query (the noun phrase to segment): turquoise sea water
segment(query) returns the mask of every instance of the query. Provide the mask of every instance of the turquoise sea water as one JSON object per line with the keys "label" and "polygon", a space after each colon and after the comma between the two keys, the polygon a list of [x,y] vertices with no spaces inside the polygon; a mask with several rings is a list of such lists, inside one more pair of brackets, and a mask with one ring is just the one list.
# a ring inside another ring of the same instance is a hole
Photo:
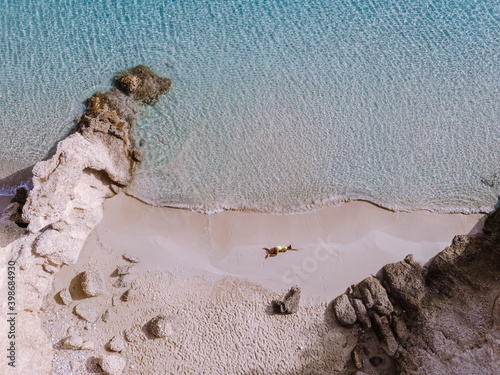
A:
{"label": "turquoise sea water", "polygon": [[145,160],[128,192],[149,203],[212,211],[222,209],[251,209],[275,212],[294,212],[351,199],[365,199],[390,208],[407,210],[426,209],[444,212],[489,210],[496,204],[500,189],[500,5],[497,0],[473,1],[411,1],[260,0],[95,1],[1,0],[0,23],[0,178],[3,165],[28,166],[46,157],[48,150],[73,127],[72,119],[83,112],[83,100],[97,90],[107,90],[115,73],[141,63],[148,65],[157,73],[172,78],[172,89],[156,106],[145,110],[135,131],[137,140],[144,139]]}

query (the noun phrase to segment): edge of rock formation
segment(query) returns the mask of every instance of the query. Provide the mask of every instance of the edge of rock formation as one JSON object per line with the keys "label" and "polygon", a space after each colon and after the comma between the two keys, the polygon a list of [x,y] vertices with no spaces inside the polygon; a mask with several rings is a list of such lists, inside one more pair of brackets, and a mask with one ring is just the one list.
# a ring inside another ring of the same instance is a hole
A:
{"label": "edge of rock formation", "polygon": [[[18,346],[16,372],[25,374],[50,372],[52,349],[41,327],[37,313],[50,290],[54,274],[64,265],[75,264],[86,239],[92,230],[102,219],[102,205],[106,199],[115,195],[133,180],[136,166],[142,159],[131,132],[135,125],[138,112],[142,106],[155,104],[170,88],[171,79],[158,77],[148,67],[140,65],[115,76],[115,87],[104,93],[98,92],[86,100],[86,112],[75,120],[76,126],[72,134],[58,143],[55,154],[47,160],[37,163],[33,169],[32,189],[29,193],[23,188],[18,189],[15,197],[0,218],[0,228],[3,234],[0,244],[1,248],[0,254],[1,264],[15,261],[17,327],[18,331],[16,341],[23,344]],[[0,270],[0,279],[6,280],[6,271],[5,267]],[[6,285],[3,283],[0,293],[7,295]],[[3,311],[7,311],[7,301],[2,299]],[[6,323],[2,322],[0,328],[7,328]]]}

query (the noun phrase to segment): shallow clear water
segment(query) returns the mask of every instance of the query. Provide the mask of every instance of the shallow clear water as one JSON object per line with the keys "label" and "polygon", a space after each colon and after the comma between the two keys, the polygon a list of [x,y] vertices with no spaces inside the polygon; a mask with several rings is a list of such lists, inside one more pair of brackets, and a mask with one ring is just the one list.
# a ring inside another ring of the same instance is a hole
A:
{"label": "shallow clear water", "polygon": [[0,137],[0,163],[27,166],[45,157],[49,149],[71,129],[73,118],[81,114],[83,100],[97,90],[108,90],[113,74],[137,64],[148,64],[156,73],[172,78],[172,89],[156,106],[145,110],[135,131],[137,139],[144,139],[145,160],[128,192],[149,203],[213,211],[220,209],[251,209],[276,212],[293,212],[351,199],[364,199],[398,210],[428,209],[444,212],[490,210],[500,194],[500,4],[496,1],[334,1],[330,0],[218,1],[65,1],[3,0],[0,16]]}

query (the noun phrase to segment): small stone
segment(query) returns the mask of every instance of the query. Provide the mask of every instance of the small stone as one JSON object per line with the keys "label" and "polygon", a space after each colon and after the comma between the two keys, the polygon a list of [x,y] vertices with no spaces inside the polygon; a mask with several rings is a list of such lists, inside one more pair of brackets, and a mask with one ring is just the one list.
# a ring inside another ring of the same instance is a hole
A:
{"label": "small stone", "polygon": [[108,349],[113,352],[121,352],[125,349],[125,345],[122,339],[118,336],[115,336],[108,342],[107,347]]}
{"label": "small stone", "polygon": [[369,359],[369,360],[371,364],[375,367],[378,367],[383,361],[383,359],[382,358],[378,356],[375,356]]}
{"label": "small stone", "polygon": [[59,293],[59,295],[64,305],[69,305],[73,300],[68,288],[63,288]]}
{"label": "small stone", "polygon": [[333,300],[332,306],[336,317],[339,323],[344,326],[351,326],[355,324],[357,319],[356,311],[351,304],[347,295],[343,294]]}
{"label": "small stone", "polygon": [[129,301],[135,294],[135,290],[133,289],[128,289],[128,290],[124,292],[121,298],[124,301]]}
{"label": "small stone", "polygon": [[123,259],[124,259],[132,263],[139,263],[140,261],[138,257],[135,257],[127,253],[126,253],[122,255]]}
{"label": "small stone", "polygon": [[113,296],[112,301],[112,306],[115,307],[119,305],[120,303],[120,297],[118,296]]}
{"label": "small stone", "polygon": [[44,271],[49,272],[47,273],[53,274],[59,270],[59,267],[49,264],[45,263],[43,266]]}
{"label": "small stone", "polygon": [[363,360],[367,353],[367,351],[365,347],[358,345],[352,350],[351,354],[351,358],[354,364],[357,369],[361,369],[363,366]]}
{"label": "small stone", "polygon": [[91,323],[95,322],[98,318],[98,314],[95,308],[91,305],[87,303],[81,303],[77,305],[76,304],[74,311],[77,316],[86,321]]}
{"label": "small stone", "polygon": [[352,305],[354,308],[356,312],[357,320],[364,328],[370,328],[371,326],[371,322],[368,316],[368,313],[362,301],[356,298],[352,298]]}
{"label": "small stone", "polygon": [[379,315],[388,315],[393,311],[393,307],[390,301],[386,291],[380,282],[379,279],[373,276],[370,276],[359,283],[358,286],[360,293],[366,308],[376,311]]}
{"label": "small stone", "polygon": [[103,322],[108,322],[110,320],[111,316],[111,312],[108,308],[102,315],[101,318]]}
{"label": "small stone", "polygon": [[139,343],[145,340],[146,336],[142,330],[138,327],[133,327],[124,331],[124,334],[125,340],[131,343]]}
{"label": "small stone", "polygon": [[166,316],[161,314],[152,319],[148,324],[148,329],[150,333],[154,336],[158,338],[163,338],[173,334],[173,329],[170,320]]}
{"label": "small stone", "polygon": [[81,350],[94,350],[95,346],[94,342],[90,341],[86,341],[82,343]]}
{"label": "small stone", "polygon": [[105,283],[103,273],[99,270],[92,271],[86,271],[82,273],[81,280],[81,286],[83,291],[88,297],[92,297],[97,296],[101,294],[105,291]]}
{"label": "small stone", "polygon": [[132,280],[133,279],[129,276],[131,275],[122,275],[124,276],[119,276],[117,280],[113,283],[113,287],[120,288],[126,288],[130,287]]}
{"label": "small stone", "polygon": [[105,374],[110,375],[121,375],[125,367],[126,363],[125,359],[119,356],[115,355],[104,355],[99,358],[99,364]]}
{"label": "small stone", "polygon": [[72,335],[64,338],[61,343],[62,348],[67,349],[73,350],[77,350],[81,348],[83,342],[82,338],[76,335]]}
{"label": "small stone", "polygon": [[130,265],[125,265],[117,267],[116,271],[117,275],[121,276],[129,274],[131,269],[134,266],[129,264]]}

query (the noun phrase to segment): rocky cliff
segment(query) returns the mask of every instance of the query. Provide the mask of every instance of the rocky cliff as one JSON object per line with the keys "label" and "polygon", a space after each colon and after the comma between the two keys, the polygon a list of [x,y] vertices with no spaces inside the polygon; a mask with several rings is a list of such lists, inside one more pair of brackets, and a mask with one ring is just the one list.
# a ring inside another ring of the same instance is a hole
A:
{"label": "rocky cliff", "polygon": [[386,265],[382,270],[380,278],[372,276],[351,287],[329,305],[327,314],[331,314],[340,325],[353,328],[349,333],[357,337],[358,343],[352,352],[348,373],[369,374],[500,374],[500,241],[500,209],[487,218],[482,233],[473,237],[456,236],[451,244],[434,258],[428,269],[424,269],[409,256],[403,261]]}
{"label": "rocky cliff", "polygon": [[[86,101],[86,112],[75,120],[76,126],[72,134],[58,143],[56,152],[50,159],[37,163],[33,170],[33,187],[27,196],[25,189],[20,189],[0,219],[1,243],[0,257],[3,265],[12,260],[16,262],[16,308],[18,312],[18,324],[18,339],[24,343],[19,349],[18,357],[23,359],[17,368],[17,373],[30,374],[42,374],[50,369],[51,349],[38,323],[37,314],[52,284],[52,276],[61,266],[75,263],[87,237],[102,218],[102,205],[105,199],[115,195],[133,180],[136,166],[142,159],[131,132],[136,122],[136,117],[142,105],[153,105],[170,87],[171,79],[158,77],[147,66],[138,66],[115,76],[115,88],[105,93],[98,92]],[[4,281],[6,271],[3,267],[0,276]],[[3,311],[8,311],[4,301]]]}

